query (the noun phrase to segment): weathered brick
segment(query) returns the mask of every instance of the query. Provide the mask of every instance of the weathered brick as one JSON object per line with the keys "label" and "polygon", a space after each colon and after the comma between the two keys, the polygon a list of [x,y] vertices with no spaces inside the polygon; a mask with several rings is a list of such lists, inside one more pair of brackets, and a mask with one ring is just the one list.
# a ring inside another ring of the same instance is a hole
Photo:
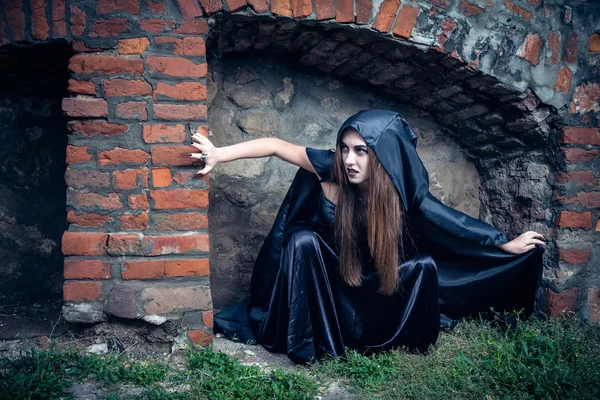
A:
{"label": "weathered brick", "polygon": [[579,38],[577,32],[572,32],[568,37],[565,42],[564,47],[564,56],[563,58],[566,63],[575,64],[577,63],[578,48],[578,44]]}
{"label": "weathered brick", "polygon": [[102,135],[103,136],[112,136],[124,134],[129,129],[127,125],[113,123],[109,123],[105,120],[76,120],[74,121],[69,121],[67,125],[70,133],[80,133],[86,136]]}
{"label": "weathered brick", "polygon": [[569,67],[565,67],[558,72],[557,78],[554,90],[558,93],[560,92],[568,94],[571,84],[572,77],[573,75]]}
{"label": "weathered brick", "polygon": [[32,35],[34,39],[41,40],[45,40],[49,38],[50,32],[50,28],[47,21],[46,16],[46,2],[43,0],[30,0],[31,26]]}
{"label": "weathered brick", "polygon": [[152,175],[153,187],[157,188],[160,187],[165,187],[171,185],[172,179],[170,169],[166,168],[157,168],[152,170]]}
{"label": "weathered brick", "polygon": [[146,0],[146,4],[152,14],[161,14],[165,12],[165,5],[164,0]]}
{"label": "weathered brick", "polygon": [[145,313],[150,315],[155,314],[165,314],[190,310],[203,310],[212,309],[212,304],[209,286],[199,285],[195,286],[168,288],[147,288],[143,289],[140,297],[144,305]]}
{"label": "weathered brick", "polygon": [[555,222],[555,225],[560,227],[567,228],[592,228],[592,217],[591,212],[587,212],[579,213],[571,211],[560,211],[558,216]]}
{"label": "weathered brick", "polygon": [[69,71],[76,73],[98,73],[111,74],[128,73],[137,75],[141,75],[144,70],[143,60],[140,58],[127,58],[112,56],[106,56],[86,55],[80,54],[72,57],[69,61]]}
{"label": "weathered brick", "polygon": [[141,255],[141,240],[140,235],[136,234],[126,234],[116,233],[114,234],[110,234],[108,241],[108,254],[115,256],[122,255]]}
{"label": "weathered brick", "polygon": [[51,15],[53,23],[53,32],[54,36],[58,36],[62,37],[66,36],[66,21],[65,23],[66,15],[66,7],[65,0],[53,0],[51,3]]}
{"label": "weathered brick", "polygon": [[588,296],[587,303],[589,311],[590,319],[590,323],[600,323],[600,289],[596,288],[588,288]]}
{"label": "weathered brick", "polygon": [[70,8],[70,28],[73,36],[77,37],[82,36],[84,31],[86,27],[86,13],[77,7],[72,5]]}
{"label": "weathered brick", "polygon": [[547,58],[546,64],[550,65],[555,64],[558,62],[560,47],[560,33],[555,33],[557,32],[550,31],[548,35]]}
{"label": "weathered brick", "polygon": [[128,29],[128,20],[121,18],[111,18],[109,19],[97,19],[93,24],[90,31],[89,36],[92,37],[99,37],[103,38],[112,37],[116,37]]}
{"label": "weathered brick", "polygon": [[247,6],[246,0],[225,0],[227,5],[230,12],[234,12],[243,8]]}
{"label": "weathered brick", "polygon": [[199,0],[201,4],[204,11],[209,15],[216,13],[222,10],[223,8],[221,0]]}
{"label": "weathered brick", "polygon": [[128,196],[129,206],[131,210],[138,210],[147,211],[149,208],[149,204],[147,196],[145,193],[141,193],[143,194],[131,194]]}
{"label": "weathered brick", "polygon": [[[339,23],[345,23],[354,22],[354,4],[353,0],[336,0],[336,21]],[[311,3],[309,0],[308,4],[310,7]],[[309,9],[309,14],[313,10]]]}
{"label": "weathered brick", "polygon": [[580,292],[580,288],[574,288],[557,293],[549,288],[546,288],[547,302],[547,312],[550,317],[560,317],[566,314],[574,312],[577,299]]}
{"label": "weathered brick", "polygon": [[154,115],[159,119],[175,121],[173,120],[193,121],[204,120],[207,116],[207,107],[202,104],[154,104]]}
{"label": "weathered brick", "polygon": [[149,173],[148,169],[129,169],[121,171],[113,171],[113,187],[116,189],[126,190],[127,189],[132,189],[139,186],[146,188],[148,187],[148,181]]}
{"label": "weathered brick", "polygon": [[118,47],[119,54],[141,54],[146,50],[150,43],[149,39],[145,37],[136,38],[124,39],[119,40]]}
{"label": "weathered brick", "polygon": [[524,59],[528,61],[533,65],[537,65],[539,61],[539,53],[542,46],[542,41],[540,37],[536,34],[528,34],[525,40],[518,50],[516,54],[519,57]]}
{"label": "weathered brick", "polygon": [[587,261],[591,252],[589,249],[565,249],[559,248],[559,260],[571,264],[585,264]]}
{"label": "weathered brick", "polygon": [[186,20],[195,18],[203,15],[197,0],[177,0],[182,15]]}
{"label": "weathered brick", "polygon": [[119,198],[118,194],[112,193],[107,196],[99,194],[93,193],[80,193],[76,192],[74,193],[69,193],[69,198],[73,200],[74,205],[77,207],[88,207],[99,208],[105,210],[114,210],[121,209],[123,206]]}
{"label": "weathered brick", "polygon": [[443,8],[444,9],[448,9],[448,0],[428,0],[429,2],[437,7]]}
{"label": "weathered brick", "polygon": [[63,301],[100,301],[104,300],[105,296],[102,290],[102,284],[99,282],[65,282],[63,285]]}
{"label": "weathered brick", "polygon": [[200,180],[204,181],[207,185],[209,183],[210,177],[208,174],[201,176],[197,175],[197,170],[187,170],[185,171],[179,171],[173,176],[173,180],[179,185],[183,185]]}
{"label": "weathered brick", "polygon": [[102,50],[100,49],[87,47],[84,41],[80,40],[73,40],[71,43],[72,50],[77,53],[86,52],[97,52]]}
{"label": "weathered brick", "polygon": [[213,311],[202,311],[202,316],[203,322],[206,328],[212,329],[214,324],[214,320]]}
{"label": "weathered brick", "polygon": [[459,9],[464,15],[469,16],[479,15],[484,13],[484,9],[476,5],[463,0],[462,0],[459,6]]}
{"label": "weathered brick", "polygon": [[155,33],[161,33],[173,29],[175,25],[174,21],[170,19],[149,19],[147,20],[141,20],[139,21],[141,28],[145,31]]}
{"label": "weathered brick", "polygon": [[158,279],[163,278],[165,270],[165,261],[143,260],[145,261],[136,261],[124,263],[122,265],[121,277],[125,280],[138,279]]}
{"label": "weathered brick", "polygon": [[150,125],[144,125],[143,130],[143,138],[146,143],[157,143],[180,142],[185,141],[185,125],[181,124],[174,125],[158,124],[154,124]]}
{"label": "weathered brick", "polygon": [[208,228],[207,214],[189,212],[191,213],[182,213],[174,214],[158,213],[154,214],[154,226],[157,231],[193,231]]}
{"label": "weathered brick", "polygon": [[62,104],[62,108],[66,115],[73,117],[106,117],[108,114],[108,104],[105,99],[97,98],[64,98]]}
{"label": "weathered brick", "polygon": [[213,336],[208,333],[202,330],[189,330],[187,335],[189,340],[195,345],[201,346],[203,347],[207,347],[211,345],[213,341]]}
{"label": "weathered brick", "polygon": [[208,26],[207,21],[203,19],[198,20],[184,21],[179,23],[179,27],[172,32],[179,34],[195,34],[202,35],[206,34],[208,30]]}
{"label": "weathered brick", "polygon": [[69,79],[68,84],[68,91],[72,93],[79,94],[96,95],[96,86],[94,82],[77,80],[73,79]]}
{"label": "weathered brick", "polygon": [[400,0],[383,0],[383,2],[380,6],[379,11],[376,16],[375,20],[371,28],[381,32],[386,33],[390,31],[400,5]]}
{"label": "weathered brick", "polygon": [[589,112],[600,112],[600,82],[587,82],[577,87],[574,94],[569,108],[570,113],[579,113],[581,114]]}
{"label": "weathered brick", "polygon": [[563,136],[561,142],[565,144],[579,144],[600,145],[600,130],[596,128],[574,127],[562,127],[563,132]]}
{"label": "weathered brick", "polygon": [[67,185],[71,187],[109,187],[109,174],[107,173],[96,170],[85,170],[79,169],[67,168],[65,174],[65,180]]}
{"label": "weathered brick", "polygon": [[173,44],[173,53],[178,55],[197,56],[201,56],[206,54],[206,48],[204,39],[200,37],[188,36],[181,38],[174,37],[170,36],[159,36],[154,38],[156,45]]}
{"label": "weathered brick", "polygon": [[519,15],[527,20],[531,20],[531,13],[520,7],[515,5],[515,3],[509,0],[504,0],[504,2],[507,8],[512,12]]}
{"label": "weathered brick", "polygon": [[597,33],[593,33],[590,37],[589,40],[588,52],[600,52],[600,34]]}
{"label": "weathered brick", "polygon": [[73,210],[69,210],[67,214],[67,222],[71,224],[82,226],[89,226],[100,227],[105,223],[109,221],[110,217],[107,215],[98,214],[94,213],[84,213],[76,214]]}
{"label": "weathered brick", "polygon": [[356,16],[356,24],[369,24],[370,22],[372,11],[372,0],[355,0]]}
{"label": "weathered brick", "polygon": [[268,12],[269,11],[269,7],[266,0],[247,0],[249,5],[250,5],[257,14],[264,14]]}
{"label": "weathered brick", "polygon": [[65,256],[88,256],[103,255],[105,251],[108,235],[104,233],[71,232],[66,231],[62,237],[62,251]]}
{"label": "weathered brick", "polygon": [[135,288],[121,283],[116,283],[108,296],[107,312],[118,317],[132,319],[137,317],[137,308],[136,303]]}
{"label": "weathered brick", "polygon": [[6,18],[7,24],[12,34],[15,41],[25,41],[26,18],[22,8],[23,6],[21,2],[17,0],[18,1],[6,2],[3,6],[4,14]]}
{"label": "weathered brick", "polygon": [[196,149],[190,146],[154,146],[151,148],[152,162],[153,166],[185,166],[196,165],[198,160],[189,157],[189,153],[198,151]]}
{"label": "weathered brick", "polygon": [[597,186],[598,184],[591,170],[582,171],[560,172],[555,173],[555,183],[563,185],[573,183],[583,186]]}
{"label": "weathered brick", "polygon": [[118,118],[133,120],[144,121],[148,120],[147,109],[147,103],[142,101],[137,102],[126,102],[118,104],[115,110],[115,116]]}
{"label": "weathered brick", "polygon": [[148,83],[140,80],[113,79],[109,80],[104,80],[103,85],[105,95],[109,97],[116,96],[130,96],[139,95],[143,96],[150,95],[152,91],[152,86]]}
{"label": "weathered brick", "polygon": [[[143,238],[144,253],[149,256],[167,255],[172,254],[196,253],[200,251],[206,252],[209,251],[209,242],[207,234],[199,234],[195,235],[175,236],[147,236]],[[109,252],[110,250],[110,241],[109,243]]]}
{"label": "weathered brick", "polygon": [[154,208],[158,210],[163,209],[191,209],[204,208],[208,206],[208,190],[194,190],[180,189],[178,190],[151,190],[150,195],[154,202]]}
{"label": "weathered brick", "polygon": [[121,11],[136,15],[139,14],[140,7],[139,0],[97,0],[96,12],[99,14],[106,14]]}
{"label": "weathered brick", "polygon": [[599,151],[594,149],[592,150],[588,150],[577,148],[568,148],[563,150],[566,163],[573,163],[584,162],[592,160],[598,157]]}
{"label": "weathered brick", "polygon": [[169,277],[201,276],[207,276],[210,274],[209,261],[208,259],[196,259],[192,260],[169,260],[165,261],[165,275]]}
{"label": "weathered brick", "polygon": [[68,145],[66,151],[66,163],[69,164],[81,162],[87,162],[92,160],[92,155],[88,153],[88,146],[76,146]]}
{"label": "weathered brick", "polygon": [[110,265],[108,262],[99,260],[64,260],[64,279],[68,280],[73,279],[110,279]]}
{"label": "weathered brick", "polygon": [[207,72],[207,64],[204,62],[197,64],[192,61],[186,59],[169,57],[149,56],[147,59],[147,64],[150,72],[154,72],[175,77],[193,77],[198,78],[205,77]]}
{"label": "weathered brick", "polygon": [[292,13],[289,0],[271,0],[270,3],[270,9],[273,14],[281,15],[282,16],[291,17]]}
{"label": "weathered brick", "polygon": [[412,31],[417,19],[419,11],[418,7],[411,7],[403,6],[399,14],[395,25],[393,31],[393,35],[407,39],[410,37]]}
{"label": "weathered brick", "polygon": [[149,217],[147,213],[143,213],[136,215],[121,215],[121,228],[124,230],[128,230],[145,231],[148,227],[149,221]]}
{"label": "weathered brick", "polygon": [[137,150],[132,150],[120,148],[115,148],[115,149],[103,151],[100,151],[98,155],[98,165],[103,166],[110,164],[128,163],[139,164],[145,164],[149,158],[149,154],[142,150],[136,149]]}

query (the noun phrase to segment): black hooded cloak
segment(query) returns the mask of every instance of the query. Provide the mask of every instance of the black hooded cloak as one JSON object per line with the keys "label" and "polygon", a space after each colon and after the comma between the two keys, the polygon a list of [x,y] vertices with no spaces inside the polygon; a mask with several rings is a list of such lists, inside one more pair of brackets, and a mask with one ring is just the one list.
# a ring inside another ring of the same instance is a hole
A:
{"label": "black hooded cloak", "polygon": [[[379,278],[371,259],[363,256],[363,284],[359,287],[349,287],[336,270],[339,260],[333,240],[332,227],[335,205],[325,198],[316,175],[303,169],[298,171],[282,204],[272,228],[259,253],[254,267],[249,298],[215,315],[215,332],[222,332],[235,340],[262,344],[268,350],[287,354],[295,362],[307,362],[327,355],[338,356],[348,347],[364,352],[383,350],[403,345],[413,350],[424,351],[437,340],[441,319],[462,317],[491,310],[524,309],[526,315],[532,312],[536,288],[541,274],[543,247],[539,246],[521,255],[510,254],[494,246],[509,241],[504,233],[490,225],[444,205],[429,193],[428,174],[416,151],[417,137],[404,118],[396,112],[381,110],[359,112],[347,120],[337,133],[338,144],[345,129],[352,127],[360,134],[386,170],[399,194],[410,235],[414,240],[413,252],[399,267],[401,290],[390,296],[378,294]],[[330,181],[334,151],[307,148],[307,155],[322,181]],[[360,254],[369,254],[365,236]]]}

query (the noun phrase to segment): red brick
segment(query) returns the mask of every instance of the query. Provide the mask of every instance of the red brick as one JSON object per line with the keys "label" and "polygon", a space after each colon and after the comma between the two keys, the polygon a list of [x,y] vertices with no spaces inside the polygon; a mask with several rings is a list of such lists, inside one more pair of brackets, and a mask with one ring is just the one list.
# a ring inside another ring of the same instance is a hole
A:
{"label": "red brick", "polygon": [[292,16],[292,12],[290,6],[289,0],[271,0],[270,3],[270,9],[273,14],[275,14],[288,17]]}
{"label": "red brick", "polygon": [[150,19],[146,20],[141,20],[139,21],[141,28],[145,31],[155,33],[161,33],[165,31],[173,29],[175,25],[174,21],[170,19]]}
{"label": "red brick", "polygon": [[86,13],[79,8],[75,6],[70,6],[70,26],[73,36],[82,36],[84,31],[86,27]]}
{"label": "red brick", "polygon": [[102,284],[99,282],[65,282],[63,285],[63,301],[100,301],[104,300],[104,294],[102,290]]}
{"label": "red brick", "polygon": [[186,20],[195,18],[203,15],[200,7],[197,0],[177,0],[182,15]]}
{"label": "red brick", "polygon": [[195,285],[196,286],[160,287],[146,288],[142,290],[140,298],[144,306],[144,310],[146,314],[163,314],[170,313],[175,311],[179,313],[188,310],[205,310],[212,309],[212,302],[210,292],[210,288],[206,285]]}
{"label": "red brick", "polygon": [[86,46],[84,41],[80,40],[73,40],[71,44],[72,48],[74,52],[97,52],[102,50],[100,49],[94,48],[90,48]]}
{"label": "red brick", "polygon": [[269,11],[269,7],[266,1],[267,0],[247,0],[249,5],[250,5],[257,14],[264,14],[268,12]]}
{"label": "red brick", "polygon": [[128,73],[137,75],[141,75],[144,70],[143,60],[140,58],[127,58],[112,56],[78,55],[74,55],[69,62],[69,71],[76,73],[98,73],[111,74]]}
{"label": "red brick", "polygon": [[139,80],[112,79],[110,80],[104,80],[103,85],[105,95],[109,97],[118,96],[130,96],[139,95],[143,96],[150,95],[152,91],[152,87],[149,83]]}
{"label": "red brick", "polygon": [[227,5],[230,12],[234,12],[242,8],[246,7],[247,3],[246,4],[246,0],[225,0]]}
{"label": "red brick", "polygon": [[77,94],[96,95],[96,86],[94,82],[88,81],[82,81],[73,79],[69,79],[68,84],[68,88],[69,92]]}
{"label": "red brick", "polygon": [[112,150],[100,151],[98,155],[98,163],[100,166],[104,166],[108,164],[131,163],[139,164],[143,164],[147,162],[149,158],[149,154],[144,151],[140,150],[131,150],[120,148],[116,148]]}
{"label": "red brick", "polygon": [[185,125],[181,124],[174,125],[158,124],[154,124],[150,125],[144,125],[143,130],[143,138],[146,143],[157,143],[180,142],[185,141]]}
{"label": "red brick", "polygon": [[148,119],[147,110],[147,103],[142,101],[138,102],[126,102],[118,104],[115,111],[116,118],[130,119],[131,120],[145,121]]}
{"label": "red brick", "polygon": [[[354,22],[354,4],[353,0],[336,0],[336,21],[339,23],[345,23]],[[310,2],[307,3],[310,5]]]}
{"label": "red brick", "polygon": [[555,221],[555,225],[565,228],[592,228],[592,216],[590,211],[586,212],[580,213],[569,211],[560,211],[559,215]]}
{"label": "red brick", "polygon": [[448,9],[448,0],[428,0],[429,2],[437,7],[443,8],[444,9]]}
{"label": "red brick", "polygon": [[561,143],[566,144],[579,144],[600,145],[600,133],[599,129],[595,128],[575,127],[564,127],[563,130],[563,135]]}
{"label": "red brick", "polygon": [[569,93],[572,77],[573,75],[569,67],[565,67],[558,72],[558,74],[554,90],[558,93],[561,92],[567,94]]}
{"label": "red brick", "polygon": [[587,261],[591,252],[590,250],[568,249],[559,249],[559,260],[571,264],[585,264]]}
{"label": "red brick", "polygon": [[68,280],[73,279],[110,279],[110,264],[107,262],[99,260],[65,260],[64,265],[64,279]]}
{"label": "red brick", "polygon": [[71,232],[66,231],[62,237],[62,253],[66,256],[86,256],[103,255],[105,251],[108,235],[104,233]]}
{"label": "red brick", "polygon": [[596,82],[588,82],[577,87],[573,96],[570,106],[570,112],[575,113],[600,112],[600,83]]}
{"label": "red brick", "polygon": [[154,207],[156,210],[167,209],[191,209],[206,208],[208,205],[208,190],[193,190],[181,189],[179,190],[151,190],[150,195],[154,202]]}
{"label": "red brick", "polygon": [[504,0],[504,2],[507,8],[512,12],[519,15],[527,20],[531,20],[531,13],[518,6],[516,6],[514,2],[512,2],[509,0]]}
{"label": "red brick", "polygon": [[51,3],[51,13],[53,24],[53,32],[54,36],[66,36],[66,21],[65,23],[66,15],[66,9],[65,0],[53,0]]}
{"label": "red brick", "polygon": [[197,64],[192,61],[186,59],[169,57],[149,56],[147,59],[147,64],[150,71],[170,76],[179,77],[193,77],[198,78],[205,77],[207,72],[207,64],[203,62],[199,64]]}
{"label": "red brick", "polygon": [[199,0],[201,5],[202,5],[203,10],[209,15],[216,13],[222,10],[223,9],[221,0]]}
{"label": "red brick", "polygon": [[484,9],[474,4],[462,0],[459,6],[459,9],[464,15],[469,16],[479,15],[484,13]]}
{"label": "red brick", "polygon": [[113,171],[113,187],[116,189],[120,189],[124,190],[128,189],[132,189],[139,186],[144,188],[148,188],[148,181],[149,173],[148,169],[129,169],[121,171]]}
{"label": "red brick", "polygon": [[88,153],[88,146],[76,146],[68,145],[66,151],[66,163],[68,164],[91,161],[92,159],[92,155]]}
{"label": "red brick", "polygon": [[192,213],[184,213],[172,214],[158,213],[154,214],[154,225],[156,230],[161,231],[194,231],[208,228],[207,214]]}
{"label": "red brick", "polygon": [[589,40],[588,52],[600,52],[600,34],[597,33],[593,33],[590,37]]}
{"label": "red brick", "polygon": [[206,100],[206,87],[200,82],[183,82],[172,85],[162,82],[158,82],[154,91],[153,96],[154,100],[159,100],[163,98],[163,96],[169,99],[184,100]]}
{"label": "red brick", "polygon": [[173,31],[173,33],[180,34],[194,34],[203,35],[208,32],[208,26],[207,21],[203,19],[198,20],[184,21],[179,23],[179,27]]}
{"label": "red brick", "polygon": [[145,193],[141,193],[143,194],[131,194],[128,196],[129,206],[131,210],[138,210],[147,211],[149,208],[149,204],[147,196]]}
{"label": "red brick", "polygon": [[165,275],[171,277],[200,276],[207,276],[210,274],[209,261],[208,259],[196,259],[192,260],[167,260],[165,263]]}
{"label": "red brick", "polygon": [[188,332],[188,337],[191,342],[195,345],[198,345],[203,347],[207,347],[211,345],[213,340],[213,336],[207,333],[202,330],[191,330],[189,331]]}
{"label": "red brick", "polygon": [[166,44],[174,44],[173,53],[179,55],[196,56],[205,55],[206,53],[205,42],[203,38],[199,37],[187,36],[183,38],[179,38],[168,36],[159,36],[155,38],[155,43],[159,45]]}
{"label": "red brick", "polygon": [[578,42],[579,38],[577,32],[572,32],[566,40],[564,47],[564,58],[563,56],[564,61],[571,64],[577,64],[578,46]]}
{"label": "red brick", "polygon": [[560,317],[568,313],[574,312],[576,302],[580,292],[580,288],[575,288],[563,291],[559,293],[554,292],[550,288],[546,288],[547,302],[547,312],[550,317]]}
{"label": "red brick", "polygon": [[539,53],[542,46],[542,41],[540,37],[536,34],[528,34],[525,40],[521,46],[518,50],[516,54],[519,57],[524,59],[528,61],[533,65],[537,65],[539,61]]}
{"label": "red brick", "polygon": [[[451,18],[447,18],[442,20],[440,24],[442,28],[438,37],[438,41],[439,47],[443,49],[445,43],[450,39],[453,32],[458,26],[458,22]],[[451,53],[451,57],[456,57],[456,54],[452,55]],[[456,53],[456,48],[452,50]]]}
{"label": "red brick", "polygon": [[188,183],[193,182],[200,180],[204,181],[207,185],[209,183],[210,177],[208,174],[201,176],[197,175],[197,170],[188,170],[186,171],[179,171],[175,174],[173,178],[175,182],[179,185],[184,185]]}
{"label": "red brick", "polygon": [[164,0],[146,0],[147,7],[148,7],[152,14],[160,14],[164,13],[165,9],[165,7]]}
{"label": "red brick", "polygon": [[400,11],[395,25],[393,31],[393,35],[407,39],[410,37],[413,28],[416,22],[418,16],[419,10],[417,7],[410,7],[404,6]]}
{"label": "red brick", "polygon": [[125,263],[124,262],[121,274],[122,279],[126,280],[137,279],[159,279],[164,277],[165,261],[145,260],[147,261],[137,261]]}
{"label": "red brick", "polygon": [[67,214],[67,222],[71,224],[82,226],[87,226],[100,227],[110,219],[109,216],[100,214],[92,213],[87,213],[75,214],[75,211],[69,210]]}
{"label": "red brick", "polygon": [[34,39],[41,40],[45,40],[49,37],[50,29],[48,23],[46,19],[46,2],[43,0],[30,0],[31,26],[32,35]]}
{"label": "red brick", "polygon": [[119,54],[141,54],[146,50],[150,43],[149,39],[145,37],[136,38],[124,39],[119,40],[118,48]]}
{"label": "red brick", "polygon": [[203,323],[207,328],[212,329],[214,324],[213,311],[202,311],[202,315]]}
{"label": "red brick", "polygon": [[78,207],[94,207],[106,210],[117,210],[122,208],[123,206],[117,193],[111,193],[107,196],[99,194],[93,193],[73,193],[69,194],[69,198],[72,198],[75,206]]}
{"label": "red brick", "polygon": [[587,302],[589,310],[590,320],[591,323],[596,323],[600,322],[600,289],[596,288],[588,288],[588,297]]}
{"label": "red brick", "polygon": [[117,233],[109,235],[108,244],[108,253],[111,255],[141,255],[141,240],[140,235],[136,234],[125,234]]}
{"label": "red brick", "polygon": [[71,187],[109,187],[109,173],[101,172],[97,170],[83,170],[79,169],[67,168],[65,174],[65,180],[67,185]]}
{"label": "red brick", "polygon": [[371,16],[372,10],[372,0],[356,0],[355,4],[356,10],[356,24],[369,24]]}
{"label": "red brick", "polygon": [[106,19],[96,20],[92,26],[89,35],[91,37],[99,37],[103,38],[110,37],[116,37],[123,32],[128,29],[128,20],[121,18],[112,18]]}
{"label": "red brick", "polygon": [[138,0],[97,0],[97,5],[96,10],[97,14],[106,14],[121,11],[136,15],[139,14],[140,5]]}
{"label": "red brick", "polygon": [[185,166],[196,165],[198,164],[198,160],[192,158],[187,155],[198,150],[190,146],[155,146],[151,148],[152,162],[153,166]]}
{"label": "red brick", "polygon": [[596,232],[600,232],[600,217],[597,221],[596,227],[595,230]]}
{"label": "red brick", "polygon": [[565,156],[565,161],[568,163],[586,162],[597,158],[599,153],[598,150],[587,150],[576,148],[569,148],[567,149],[563,149]]}
{"label": "red brick", "polygon": [[400,0],[383,0],[383,2],[380,6],[379,11],[376,16],[375,20],[371,28],[381,32],[386,33],[390,31],[400,5]]}
{"label": "red brick", "polygon": [[121,215],[121,228],[124,230],[132,230],[143,231],[148,228],[149,221],[149,217],[147,213],[143,213],[136,215]]}
{"label": "red brick", "polygon": [[579,192],[576,198],[575,197],[575,202],[587,208],[600,209],[600,192]]}
{"label": "red brick", "polygon": [[68,129],[70,133],[80,133],[86,136],[102,135],[103,136],[112,136],[124,134],[129,129],[127,125],[113,123],[109,123],[104,120],[77,120],[68,122]]}
{"label": "red brick", "polygon": [[555,179],[556,183],[561,185],[573,183],[583,186],[597,186],[598,184],[591,170],[586,171],[573,171],[565,173],[563,172],[559,172],[555,173]]}
{"label": "red brick", "polygon": [[[560,33],[556,33],[551,30],[548,35],[547,58],[546,64],[555,64],[558,62],[560,47]],[[549,54],[549,59],[548,57]]]}
{"label": "red brick", "polygon": [[66,115],[73,117],[106,117],[108,114],[108,104],[105,99],[97,98],[63,98],[62,107]]}
{"label": "red brick", "polygon": [[207,115],[207,107],[202,104],[154,104],[154,116],[160,119],[174,121],[174,120],[197,121],[206,119]]}
{"label": "red brick", "polygon": [[7,1],[3,6],[4,14],[6,18],[7,24],[12,34],[15,41],[24,41],[25,39],[26,18],[22,8],[22,2],[17,0],[10,2]]}
{"label": "red brick", "polygon": [[160,187],[166,187],[172,184],[172,179],[170,169],[166,168],[158,168],[152,170],[152,175],[153,187],[157,188]]}

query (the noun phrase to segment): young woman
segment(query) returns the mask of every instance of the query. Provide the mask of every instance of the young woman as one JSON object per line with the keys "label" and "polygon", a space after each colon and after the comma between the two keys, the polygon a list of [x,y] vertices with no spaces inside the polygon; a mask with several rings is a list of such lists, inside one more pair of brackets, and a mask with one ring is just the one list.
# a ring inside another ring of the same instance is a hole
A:
{"label": "young woman", "polygon": [[339,356],[349,347],[366,353],[405,345],[410,350],[424,351],[437,340],[441,320],[449,320],[439,312],[455,318],[495,308],[499,310],[516,308],[531,312],[542,265],[543,235],[530,231],[509,242],[502,232],[485,223],[444,205],[429,193],[427,173],[415,149],[417,137],[403,117],[392,111],[373,110],[361,112],[348,119],[339,130],[335,152],[302,147],[273,138],[259,139],[220,148],[214,147],[208,139],[197,133],[192,138],[199,152],[190,155],[206,163],[199,174],[207,174],[216,164],[243,158],[275,156],[301,167],[289,190],[255,264],[249,298],[215,315],[215,329],[237,340],[258,342],[271,351],[285,353],[295,362],[304,363],[327,355]]}

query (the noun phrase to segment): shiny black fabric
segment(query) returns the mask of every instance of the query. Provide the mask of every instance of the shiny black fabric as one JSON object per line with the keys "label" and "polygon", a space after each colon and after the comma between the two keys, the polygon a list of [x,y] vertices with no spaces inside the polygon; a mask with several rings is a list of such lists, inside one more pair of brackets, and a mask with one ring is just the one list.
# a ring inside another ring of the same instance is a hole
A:
{"label": "shiny black fabric", "polygon": [[[336,271],[338,260],[332,241],[332,223],[335,206],[324,198],[317,177],[308,171],[299,170],[283,202],[272,228],[259,253],[253,272],[249,298],[215,315],[215,330],[243,342],[258,342],[270,351],[286,353],[295,362],[304,362],[327,355],[339,356],[347,346],[365,352],[387,349],[401,345],[422,352],[437,339],[441,312],[451,317],[463,317],[494,308],[498,310],[525,309],[526,314],[532,311],[535,292],[541,272],[543,247],[539,246],[523,255],[511,255],[493,245],[508,242],[504,233],[485,223],[444,205],[428,192],[428,174],[415,150],[417,137],[401,115],[390,111],[374,110],[359,113],[344,123],[338,133],[338,142],[345,128],[352,127],[360,133],[390,176],[401,198],[409,234],[413,237],[415,245],[406,262],[400,265],[402,291],[392,297],[377,294],[378,276],[369,260],[363,260],[364,283],[360,288],[347,286]],[[307,155],[322,181],[330,181],[334,152],[307,148]]]}

